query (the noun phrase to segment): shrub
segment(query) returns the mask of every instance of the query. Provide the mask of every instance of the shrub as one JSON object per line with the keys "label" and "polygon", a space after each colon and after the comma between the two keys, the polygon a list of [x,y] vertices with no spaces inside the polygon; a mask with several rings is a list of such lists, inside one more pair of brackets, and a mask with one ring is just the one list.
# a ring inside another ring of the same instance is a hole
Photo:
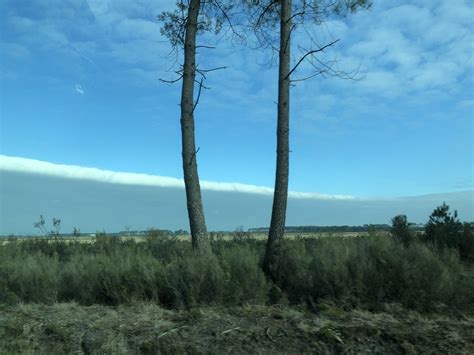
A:
{"label": "shrub", "polygon": [[164,305],[173,308],[184,308],[189,309],[197,305],[202,305],[221,304],[224,292],[224,273],[215,255],[210,253],[191,253],[185,257],[179,257],[166,266],[165,281],[161,292],[160,299]]}
{"label": "shrub", "polygon": [[264,274],[259,265],[259,261],[260,257],[255,250],[248,247],[238,247],[223,249],[219,257],[225,276],[226,287],[223,295],[224,303],[228,305],[259,304],[265,304],[269,287]]}
{"label": "shrub", "polygon": [[24,302],[47,303],[49,304],[57,301],[57,291],[59,282],[58,277],[59,263],[57,257],[47,257],[39,253],[29,255],[21,252],[11,256],[2,255],[2,261],[0,264],[0,291],[0,302],[10,303],[19,301]]}
{"label": "shrub", "polygon": [[469,223],[462,224],[458,218],[456,210],[452,215],[449,211],[449,206],[444,203],[433,211],[425,228],[425,233],[422,237],[423,241],[432,245],[440,249],[449,248],[453,248],[457,249],[460,255],[463,260],[474,260],[474,235],[472,227]]}
{"label": "shrub", "polygon": [[464,260],[468,260],[466,261],[474,262],[474,229],[471,223],[463,223],[463,231],[458,243],[460,256]]}
{"label": "shrub", "polygon": [[[474,300],[459,296],[458,294],[467,295],[466,276],[456,254],[448,250],[439,252],[419,243],[413,243],[407,248],[386,237],[378,236],[368,236],[351,239],[337,238],[314,240],[307,239],[304,244],[297,241],[285,241],[283,248],[277,263],[276,281],[279,287],[287,292],[289,300],[294,303],[303,302],[312,303],[324,300],[332,300],[348,307],[360,306],[370,309],[378,309],[386,302],[398,302],[409,308],[425,311],[434,309],[437,304],[443,303],[454,309],[473,308]],[[471,274],[470,281],[474,281]]]}
{"label": "shrub", "polygon": [[392,226],[390,231],[392,236],[399,242],[403,243],[407,247],[412,240],[412,237],[406,215],[396,215],[392,220]]}
{"label": "shrub", "polygon": [[70,262],[65,264],[60,274],[60,289],[59,296],[62,301],[75,301],[87,305],[96,304],[116,305],[136,300],[158,300],[160,288],[163,284],[164,274],[163,268],[160,262],[146,254],[140,255],[121,252],[113,256],[103,255],[75,255]]}
{"label": "shrub", "polygon": [[[305,303],[315,310],[320,302],[330,301],[344,307],[363,307],[369,309],[379,309],[387,302],[395,302],[416,310],[429,311],[444,303],[450,310],[474,311],[474,277],[467,264],[461,263],[457,252],[449,248],[438,249],[414,240],[407,247],[386,236],[374,235],[354,238],[333,237],[284,240],[275,267],[275,283],[266,280],[260,268],[265,242],[245,238],[211,242],[212,253],[194,253],[189,242],[181,242],[171,238],[153,240],[141,243],[104,238],[93,244],[27,240],[0,245],[0,303],[31,302],[46,303],[72,301],[85,305],[97,304],[116,305],[141,300],[156,302],[168,308],[188,309],[195,306],[210,305],[236,306],[245,304],[284,303]],[[472,230],[466,227],[463,231],[468,237],[472,237]]]}

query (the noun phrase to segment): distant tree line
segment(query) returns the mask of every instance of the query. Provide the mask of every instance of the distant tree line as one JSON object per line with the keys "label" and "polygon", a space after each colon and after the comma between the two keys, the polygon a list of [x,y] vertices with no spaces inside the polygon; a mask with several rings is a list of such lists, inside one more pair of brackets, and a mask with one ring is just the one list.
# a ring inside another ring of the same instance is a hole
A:
{"label": "distant tree line", "polygon": [[[356,226],[344,225],[322,226],[285,226],[285,233],[331,233],[368,232],[374,229],[377,231],[384,231],[389,232],[391,229],[391,225],[387,224],[365,224]],[[263,227],[261,228],[253,228],[249,229],[249,232],[256,233],[268,233],[269,228]],[[414,225],[410,225],[409,228],[414,231],[419,231],[423,230],[423,226]]]}

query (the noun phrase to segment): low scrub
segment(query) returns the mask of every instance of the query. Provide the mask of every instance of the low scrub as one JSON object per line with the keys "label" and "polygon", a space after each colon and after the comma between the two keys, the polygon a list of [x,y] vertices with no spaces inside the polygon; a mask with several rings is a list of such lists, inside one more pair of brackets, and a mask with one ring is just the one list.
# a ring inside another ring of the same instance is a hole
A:
{"label": "low scrub", "polygon": [[167,237],[151,237],[142,243],[111,238],[100,238],[94,243],[26,240],[8,243],[0,247],[0,304],[76,302],[82,305],[102,304],[115,306],[140,301],[150,301],[171,309],[188,309],[198,306],[230,306],[279,304],[305,304],[316,312],[327,301],[336,303],[341,307],[355,307],[377,310],[387,303],[398,303],[408,308],[420,311],[432,311],[440,308],[474,313],[474,277],[469,265],[460,261],[458,253],[449,248],[437,249],[416,241],[406,246],[387,236],[372,235],[367,237],[347,238],[336,237],[287,240],[282,243],[273,281],[266,280],[260,266],[265,242],[247,238],[238,238],[230,241],[216,240],[211,242],[211,253],[193,253],[190,243]]}
{"label": "low scrub", "polygon": [[310,304],[329,299],[350,307],[364,307],[370,309],[378,309],[388,302],[398,302],[408,308],[427,311],[446,306],[453,309],[474,311],[474,280],[472,275],[459,260],[459,256],[455,251],[446,249],[439,251],[420,243],[413,243],[406,247],[387,237],[368,236],[351,239],[338,238],[314,239],[307,239],[299,242],[285,241],[276,269],[276,282],[286,291],[291,303],[306,302]]}

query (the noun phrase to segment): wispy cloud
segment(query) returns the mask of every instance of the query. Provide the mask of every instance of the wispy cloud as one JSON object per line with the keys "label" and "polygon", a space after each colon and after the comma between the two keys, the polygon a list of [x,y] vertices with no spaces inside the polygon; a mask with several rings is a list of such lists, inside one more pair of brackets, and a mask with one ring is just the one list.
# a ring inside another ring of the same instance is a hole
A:
{"label": "wispy cloud", "polygon": [[76,92],[77,92],[82,95],[84,94],[84,91],[81,85],[80,84],[76,84],[75,87]]}
{"label": "wispy cloud", "polygon": [[[123,172],[118,172],[94,168],[71,165],[58,164],[37,160],[25,158],[0,155],[0,171],[5,171],[44,175],[70,179],[87,180],[113,184],[144,186],[151,186],[175,188],[184,188],[184,181],[176,178],[146,174]],[[229,192],[246,193],[272,196],[274,190],[268,187],[237,183],[202,181],[201,186],[203,190]],[[354,196],[344,195],[333,195],[316,193],[300,192],[289,192],[289,197],[296,199],[337,200],[353,200]]]}

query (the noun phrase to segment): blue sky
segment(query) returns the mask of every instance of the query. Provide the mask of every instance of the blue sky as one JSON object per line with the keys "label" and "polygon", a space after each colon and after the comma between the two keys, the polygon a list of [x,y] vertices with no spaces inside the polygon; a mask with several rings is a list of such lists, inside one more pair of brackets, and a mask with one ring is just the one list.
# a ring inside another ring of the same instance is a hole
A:
{"label": "blue sky", "polygon": [[[373,8],[344,19],[333,18],[322,26],[305,28],[321,44],[340,37],[340,42],[325,53],[321,60],[337,59],[339,68],[349,71],[357,69],[360,80],[347,80],[326,76],[299,83],[292,89],[290,190],[331,195],[348,195],[360,198],[386,198],[473,190],[474,42],[474,5],[468,0],[374,1]],[[0,6],[1,40],[1,99],[0,154],[70,165],[178,178],[182,178],[179,117],[179,83],[171,86],[160,83],[159,78],[172,79],[174,58],[169,56],[170,46],[160,32],[156,17],[162,10],[174,8],[171,0],[3,0]],[[216,50],[201,51],[198,61],[202,67],[228,66],[227,70],[210,73],[207,83],[211,90],[203,92],[196,114],[200,179],[272,187],[274,182],[277,68],[269,66],[270,52],[256,51],[221,40]],[[294,37],[294,61],[299,57],[298,44],[305,45],[304,30]],[[312,68],[305,66],[296,75],[303,76]],[[199,43],[208,43],[209,38],[200,37]]]}

